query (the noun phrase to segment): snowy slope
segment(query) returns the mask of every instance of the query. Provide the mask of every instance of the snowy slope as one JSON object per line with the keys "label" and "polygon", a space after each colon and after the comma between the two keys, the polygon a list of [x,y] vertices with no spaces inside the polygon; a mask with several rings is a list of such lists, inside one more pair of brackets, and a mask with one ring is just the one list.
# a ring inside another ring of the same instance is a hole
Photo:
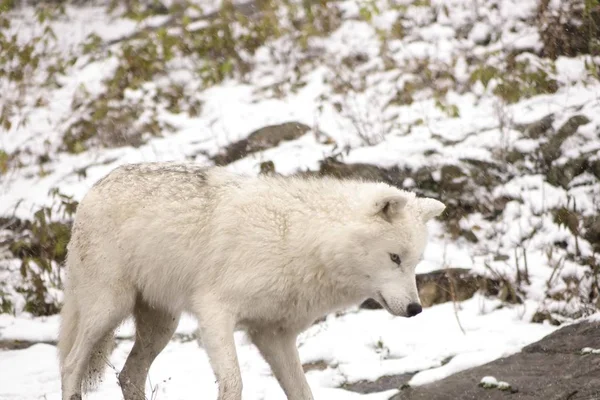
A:
{"label": "snowy slope", "polygon": [[[310,38],[305,51],[286,35],[260,48],[251,58],[254,67],[246,80],[230,79],[204,90],[184,58],[175,59],[166,78],[144,83],[144,91],[127,90],[126,98],[149,100],[155,91],[173,81],[183,84],[186,95],[202,101],[200,114],[173,113],[158,104],[158,119],[175,127],[161,137],[151,137],[139,147],[93,148],[78,154],[60,151],[64,131],[78,114],[71,107],[83,84],[90,94],[103,92],[102,80],[114,73],[119,57],[106,55],[97,60],[81,56],[60,79],[59,89],[40,85],[25,97],[26,106],[13,117],[11,129],[0,133],[0,148],[9,154],[18,152],[21,165],[0,176],[0,215],[29,219],[40,206],[54,204],[49,190],[56,188],[78,201],[95,182],[119,164],[143,161],[191,160],[204,165],[225,146],[266,125],[295,121],[314,127],[315,132],[250,155],[227,166],[230,170],[258,174],[261,161],[272,160],[279,174],[318,169],[320,161],[346,147],[350,149],[342,161],[415,170],[426,167],[436,170],[445,165],[464,165],[464,159],[498,163],[498,150],[533,153],[545,143],[543,138],[530,138],[517,128],[553,113],[552,129],[557,130],[576,114],[589,120],[562,144],[559,162],[600,151],[600,83],[588,74],[589,57],[558,58],[549,69],[558,86],[556,93],[535,95],[508,105],[493,94],[494,79],[486,86],[469,78],[482,65],[498,65],[512,52],[538,66],[550,63],[532,54],[542,46],[537,29],[531,24],[537,1],[434,0],[421,5],[405,0],[391,5],[383,1],[373,2],[379,10],[369,23],[360,16],[366,2],[343,1],[336,5],[342,12],[340,26],[327,36]],[[536,311],[542,308],[573,316],[582,306],[579,297],[548,301],[549,286],[557,292],[566,288],[561,276],[575,276],[583,282],[590,278],[583,259],[598,259],[590,243],[574,236],[568,228],[555,222],[549,210],[569,205],[575,197],[579,215],[588,216],[599,213],[600,185],[591,172],[582,174],[566,188],[549,184],[545,175],[505,165],[511,176],[490,190],[479,188],[474,194],[481,203],[509,197],[500,218],[491,221],[476,212],[462,218],[459,227],[474,233],[477,243],[453,237],[439,220],[431,223],[431,241],[417,273],[452,267],[468,268],[487,276],[491,270],[513,276],[517,265],[528,264],[531,283],[523,287],[524,304],[500,307],[500,302],[477,296],[454,307],[451,303],[430,307],[415,319],[393,318],[382,311],[354,310],[311,327],[299,340],[301,357],[304,363],[324,361],[329,368],[307,373],[317,399],[390,398],[391,392],[362,397],[339,388],[342,384],[417,371],[410,384],[423,384],[516,351],[557,328],[529,322]],[[0,399],[58,399],[60,385],[54,345],[39,344],[26,349],[0,352]],[[200,393],[208,398],[215,397],[216,386],[204,352],[195,342],[175,339],[153,365],[150,377],[158,399],[188,398]],[[74,54],[92,32],[106,42],[165,21],[165,16],[151,17],[139,25],[127,19],[107,16],[102,7],[67,8],[66,16],[50,22],[58,38],[50,45],[59,53]],[[18,259],[0,259],[0,289],[12,295],[17,315],[0,315],[0,340],[55,341],[58,317],[33,318],[23,311],[24,300],[12,289],[20,277]],[[255,348],[240,334],[236,337],[242,366],[245,399],[285,398]],[[33,11],[29,8],[14,15],[12,28],[24,42],[43,29],[32,23]],[[119,332],[123,339],[110,360],[118,372],[131,344],[131,325],[126,326]],[[111,398],[119,394],[114,370],[109,370],[103,385],[90,398]],[[443,76],[429,86],[413,91],[411,103],[394,100],[428,73]],[[389,29],[402,16],[404,36],[390,39],[383,47],[378,32]],[[185,318],[177,331],[183,338],[193,334],[195,322]],[[11,84],[0,78],[5,101],[15,95]],[[344,62],[360,53],[364,61],[347,67]],[[283,82],[284,96],[276,96],[273,85]],[[452,77],[446,93],[437,89],[445,85],[444,73]],[[41,167],[35,160],[48,153],[51,159]],[[342,80],[354,88],[342,92],[336,88]],[[294,66],[301,59],[301,78],[295,77]],[[202,2],[206,12],[216,9],[214,2]],[[293,79],[302,81],[294,91],[288,90]],[[404,187],[413,188],[416,181],[405,178]],[[45,98],[44,106],[35,105],[39,95]],[[567,257],[577,249],[580,258]]]}

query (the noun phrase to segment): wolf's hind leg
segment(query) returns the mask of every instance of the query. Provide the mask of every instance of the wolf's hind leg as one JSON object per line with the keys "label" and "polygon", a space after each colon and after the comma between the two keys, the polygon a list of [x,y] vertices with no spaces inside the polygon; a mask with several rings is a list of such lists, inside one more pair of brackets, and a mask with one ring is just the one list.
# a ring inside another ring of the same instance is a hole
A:
{"label": "wolf's hind leg", "polygon": [[119,376],[119,381],[125,400],[145,400],[145,382],[151,365],[156,357],[166,346],[176,330],[181,314],[174,314],[159,308],[155,308],[149,305],[138,295],[134,309],[134,314],[136,329],[136,333],[134,345]]}
{"label": "wolf's hind leg", "polygon": [[297,335],[278,330],[266,329],[251,332],[250,335],[253,342],[257,347],[264,358],[271,367],[272,371],[289,400],[313,400],[313,396],[304,373],[296,345],[296,339]]}

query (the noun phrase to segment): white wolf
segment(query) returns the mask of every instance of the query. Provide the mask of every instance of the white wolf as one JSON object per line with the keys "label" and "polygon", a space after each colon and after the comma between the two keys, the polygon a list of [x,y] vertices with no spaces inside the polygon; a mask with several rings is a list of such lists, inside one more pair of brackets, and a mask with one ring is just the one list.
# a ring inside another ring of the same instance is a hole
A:
{"label": "white wolf", "polygon": [[441,213],[446,206],[435,199],[422,198],[382,183],[316,178],[236,175],[221,168],[206,168],[182,163],[143,163],[119,167],[102,179],[85,195],[78,208],[68,249],[67,269],[68,279],[58,336],[63,400],[81,399],[82,383],[91,383],[103,372],[115,329],[127,316],[134,315],[137,338],[119,377],[125,400],[144,399],[145,382],[150,365],[172,337],[182,312],[191,312],[198,320],[200,335],[219,385],[218,400],[241,400],[242,384],[233,335],[237,328],[244,328],[271,368],[289,400],[313,400],[297,351],[296,336],[321,316],[374,297],[393,315],[411,317],[421,312],[414,270],[422,255],[427,239],[426,222]]}

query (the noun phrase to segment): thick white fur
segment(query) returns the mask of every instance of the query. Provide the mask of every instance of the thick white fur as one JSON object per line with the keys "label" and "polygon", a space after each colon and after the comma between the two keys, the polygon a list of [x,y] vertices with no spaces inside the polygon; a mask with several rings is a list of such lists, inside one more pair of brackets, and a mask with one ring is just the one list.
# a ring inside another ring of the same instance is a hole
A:
{"label": "thick white fur", "polygon": [[[125,399],[144,399],[145,380],[151,363],[169,341],[184,310],[198,317],[200,334],[219,384],[219,400],[241,400],[242,385],[233,338],[234,329],[245,328],[262,354],[290,400],[309,400],[313,398],[302,369],[296,347],[296,336],[319,317],[370,298],[378,299],[393,315],[405,316],[408,303],[419,303],[414,271],[426,244],[426,222],[441,213],[445,206],[434,199],[423,199],[385,184],[325,178],[243,177],[219,168],[205,169],[188,164],[166,163],[148,163],[119,167],[92,188],[79,205],[68,250],[67,268],[68,278],[59,341],[63,400],[81,399],[81,385],[101,374],[115,327],[131,314],[135,317],[137,333],[134,347],[119,377]],[[400,266],[391,261],[390,252],[401,257]]]}

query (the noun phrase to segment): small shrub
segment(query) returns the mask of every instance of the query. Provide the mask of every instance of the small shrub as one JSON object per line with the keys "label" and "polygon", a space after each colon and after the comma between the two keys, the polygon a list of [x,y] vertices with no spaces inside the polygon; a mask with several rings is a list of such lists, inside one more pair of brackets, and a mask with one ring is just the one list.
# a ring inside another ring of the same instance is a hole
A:
{"label": "small shrub", "polygon": [[535,66],[527,59],[517,60],[513,57],[508,57],[507,61],[497,66],[492,66],[483,64],[477,68],[471,73],[469,81],[471,85],[477,82],[481,82],[486,88],[493,83],[493,93],[507,103],[510,104],[538,95],[555,93],[558,89],[558,83],[550,74],[553,69],[553,65],[547,66]]}
{"label": "small shrub", "polygon": [[560,2],[551,2],[547,0],[543,0],[539,2],[536,21],[541,38],[544,45],[542,55],[554,59],[562,55],[571,57],[580,54],[600,55],[600,0],[564,0]]}
{"label": "small shrub", "polygon": [[[32,100],[31,89],[39,90],[38,86],[45,87],[58,87],[57,77],[66,73],[67,68],[75,62],[75,58],[66,58],[54,50],[53,45],[57,38],[49,22],[65,13],[64,5],[38,5],[33,23],[39,25],[40,34],[36,34],[27,42],[22,44],[17,33],[9,34],[14,23],[11,17],[11,11],[14,7],[14,2],[10,0],[0,1],[0,57],[0,89],[3,95],[0,101],[0,128],[7,131],[12,128],[14,116],[26,109],[34,108],[43,105],[43,101],[39,98]],[[21,115],[21,125],[26,123],[26,115]]]}
{"label": "small shrub", "polygon": [[[77,116],[64,131],[62,151],[80,153],[93,146],[114,147],[127,145],[136,147],[142,145],[150,137],[160,136],[173,129],[158,118],[158,109],[163,108],[172,113],[187,112],[191,117],[200,114],[201,103],[190,93],[190,87],[176,83],[160,86],[154,83],[162,78],[168,78],[171,65],[179,65],[183,58],[191,61],[194,74],[199,78],[204,88],[218,84],[228,78],[244,78],[251,69],[251,57],[261,46],[285,33],[290,34],[299,45],[305,45],[309,37],[327,33],[336,27],[337,9],[331,1],[324,0],[319,2],[307,4],[301,9],[291,3],[264,0],[257,2],[258,12],[246,13],[238,12],[231,2],[224,1],[219,11],[206,20],[209,24],[196,30],[190,28],[190,18],[184,15],[175,15],[171,25],[145,31],[127,40],[115,51],[105,51],[98,36],[92,35],[82,44],[82,52],[93,60],[114,55],[120,60],[117,69],[104,81],[105,91],[91,99],[84,89],[71,105]],[[134,100],[126,99],[127,90],[143,92]],[[285,27],[279,16],[285,12],[292,24]]]}
{"label": "small shrub", "polygon": [[[72,219],[76,210],[78,203],[69,196],[62,194],[57,190],[53,190],[51,194],[58,202],[51,207],[43,207],[34,213],[33,220],[20,223],[21,230],[16,232],[12,241],[9,245],[9,249],[13,256],[21,260],[20,272],[22,280],[16,291],[24,296],[25,302],[24,310],[35,315],[51,315],[59,312],[59,300],[56,296],[57,292],[62,289],[62,265],[65,259],[67,251],[67,245],[70,239]],[[12,305],[2,300],[2,310],[7,311]]]}

